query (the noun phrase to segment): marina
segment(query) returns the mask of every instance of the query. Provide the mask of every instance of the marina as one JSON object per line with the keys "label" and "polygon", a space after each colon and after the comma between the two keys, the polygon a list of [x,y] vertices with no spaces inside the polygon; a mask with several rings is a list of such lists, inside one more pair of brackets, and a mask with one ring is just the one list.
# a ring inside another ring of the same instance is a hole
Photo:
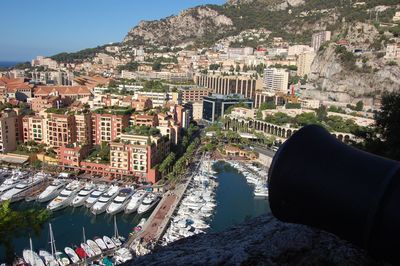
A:
{"label": "marina", "polygon": [[[204,155],[192,166],[192,170],[177,187],[163,195],[151,192],[150,188],[136,188],[132,186],[121,186],[50,177],[38,172],[34,175],[36,179],[45,180],[45,186],[41,185],[36,194],[25,197],[19,196],[13,204],[14,208],[22,210],[35,207],[46,208],[53,211],[53,216],[39,235],[15,239],[16,254],[29,254],[30,258],[37,259],[33,252],[41,259],[52,261],[52,257],[60,265],[108,258],[114,264],[121,263],[132,257],[146,254],[157,245],[165,245],[180,239],[207,232],[217,232],[250,218],[270,211],[267,201],[268,191],[266,185],[267,172],[251,164],[234,161],[215,161]],[[7,195],[21,183],[25,184],[31,178],[18,171],[9,172],[3,182],[3,195]],[[51,246],[51,239],[57,240],[57,250]],[[4,251],[0,250],[0,255],[4,258]],[[32,250],[28,249],[32,240]],[[116,237],[116,231],[122,238]],[[48,261],[45,265],[54,265]]]}

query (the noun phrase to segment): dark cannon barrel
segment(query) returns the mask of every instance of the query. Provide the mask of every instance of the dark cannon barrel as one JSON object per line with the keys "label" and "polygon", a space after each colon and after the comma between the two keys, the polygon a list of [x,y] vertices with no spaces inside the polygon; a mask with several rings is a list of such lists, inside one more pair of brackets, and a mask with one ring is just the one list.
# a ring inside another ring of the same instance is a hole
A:
{"label": "dark cannon barrel", "polygon": [[303,224],[326,230],[363,248],[374,257],[383,259],[396,264],[400,264],[400,162],[391,160],[358,150],[339,141],[323,128],[315,125],[305,127],[298,131],[281,146],[274,158],[270,168],[268,181],[269,187],[269,201],[273,215],[282,221]]}

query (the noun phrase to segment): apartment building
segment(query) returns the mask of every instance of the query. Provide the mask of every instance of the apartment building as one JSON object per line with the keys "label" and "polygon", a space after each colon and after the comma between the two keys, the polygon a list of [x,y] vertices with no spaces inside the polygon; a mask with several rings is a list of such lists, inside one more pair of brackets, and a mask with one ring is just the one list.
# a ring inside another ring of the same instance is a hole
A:
{"label": "apartment building", "polygon": [[331,31],[322,31],[320,32],[314,33],[312,36],[312,40],[311,45],[316,53],[319,49],[322,44],[326,42],[331,40]]}
{"label": "apartment building", "polygon": [[268,67],[265,69],[264,76],[264,87],[268,90],[276,92],[281,92],[286,93],[288,88],[289,74],[287,70],[283,68],[276,68]]}
{"label": "apartment building", "polygon": [[48,96],[46,97],[42,97],[32,98],[30,102],[31,104],[31,109],[35,112],[39,112],[42,110],[54,107],[56,108],[60,108],[64,106],[64,103],[60,96]]}
{"label": "apartment building", "polygon": [[167,103],[168,99],[168,93],[164,92],[159,92],[137,91],[135,94],[136,99],[145,98],[149,98],[152,102],[152,106],[155,107],[162,107]]}
{"label": "apartment building", "polygon": [[297,60],[297,75],[301,77],[305,77],[303,76],[308,75],[311,73],[311,66],[315,57],[316,54],[313,52],[304,52],[300,54],[299,53]]}
{"label": "apartment building", "polygon": [[184,103],[191,102],[201,102],[203,99],[203,97],[207,96],[211,93],[211,89],[202,87],[184,87],[179,89],[179,90],[182,94],[182,100]]}
{"label": "apartment building", "polygon": [[154,183],[158,181],[158,177],[157,172],[154,166],[162,161],[169,152],[170,141],[163,137],[159,136],[146,136],[138,135],[122,134],[120,138],[120,142],[112,142],[110,145],[110,171],[117,173],[120,175],[133,175],[139,178],[140,180]]}
{"label": "apartment building", "polygon": [[63,115],[50,113],[47,117],[46,122],[46,144],[53,147],[60,147],[68,145],[76,142],[76,126],[75,119],[74,115]]}
{"label": "apartment building", "polygon": [[23,142],[25,143],[29,141],[34,141],[38,143],[43,143],[47,140],[46,135],[47,131],[46,126],[47,125],[46,121],[43,117],[37,116],[26,116],[22,118],[22,134]]}
{"label": "apartment building", "polygon": [[34,90],[34,97],[46,97],[50,95],[55,96],[68,97],[71,99],[76,99],[76,100],[87,97],[92,96],[92,94],[87,86],[37,86]]}
{"label": "apartment building", "polygon": [[146,126],[153,127],[158,126],[158,119],[157,115],[133,115],[131,116],[130,125],[133,126]]}
{"label": "apartment building", "polygon": [[16,133],[16,129],[15,125],[16,125],[17,116],[16,112],[10,109],[5,109],[0,115],[0,152],[4,152],[2,153],[13,151],[16,149],[17,145]]}
{"label": "apartment building", "polygon": [[211,89],[212,93],[224,95],[235,94],[240,94],[247,98],[254,98],[255,91],[262,88],[262,80],[249,76],[225,76],[218,74],[204,75],[203,73],[202,75],[198,75],[194,78],[196,85],[210,89]]}
{"label": "apartment building", "polygon": [[75,114],[76,134],[76,140],[79,144],[83,145],[87,145],[91,146],[92,142],[92,124],[91,115],[90,113],[82,114],[84,113],[80,114]]}
{"label": "apartment building", "polygon": [[129,119],[130,115],[122,115],[108,114],[110,113],[105,114],[93,113],[92,116],[92,141],[94,145],[99,145],[103,142],[110,142],[114,140],[119,137],[123,132],[123,130],[129,126]]}

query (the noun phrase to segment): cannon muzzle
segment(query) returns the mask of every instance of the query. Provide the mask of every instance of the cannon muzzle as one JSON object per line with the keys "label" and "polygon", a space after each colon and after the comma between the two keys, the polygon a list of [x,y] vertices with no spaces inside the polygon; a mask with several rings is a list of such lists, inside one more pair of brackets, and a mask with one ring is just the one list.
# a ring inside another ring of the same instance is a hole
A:
{"label": "cannon muzzle", "polygon": [[274,158],[269,171],[269,201],[273,215],[282,221],[307,225],[328,231],[365,249],[373,256],[396,264],[400,264],[400,163],[362,151],[347,145],[339,141],[323,128],[315,125],[303,127],[298,131],[281,146]]}

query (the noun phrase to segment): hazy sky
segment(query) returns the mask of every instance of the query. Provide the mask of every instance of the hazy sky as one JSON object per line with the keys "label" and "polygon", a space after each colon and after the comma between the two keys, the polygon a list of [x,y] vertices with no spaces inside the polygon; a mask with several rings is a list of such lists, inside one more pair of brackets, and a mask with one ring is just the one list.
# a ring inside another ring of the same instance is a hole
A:
{"label": "hazy sky", "polygon": [[226,0],[5,0],[0,2],[0,61],[21,61],[30,60],[37,55],[51,55],[65,51],[74,51],[108,43],[121,41],[130,28],[134,26],[141,20],[150,20],[157,19],[178,13],[182,10],[191,7],[204,4],[223,4]]}

